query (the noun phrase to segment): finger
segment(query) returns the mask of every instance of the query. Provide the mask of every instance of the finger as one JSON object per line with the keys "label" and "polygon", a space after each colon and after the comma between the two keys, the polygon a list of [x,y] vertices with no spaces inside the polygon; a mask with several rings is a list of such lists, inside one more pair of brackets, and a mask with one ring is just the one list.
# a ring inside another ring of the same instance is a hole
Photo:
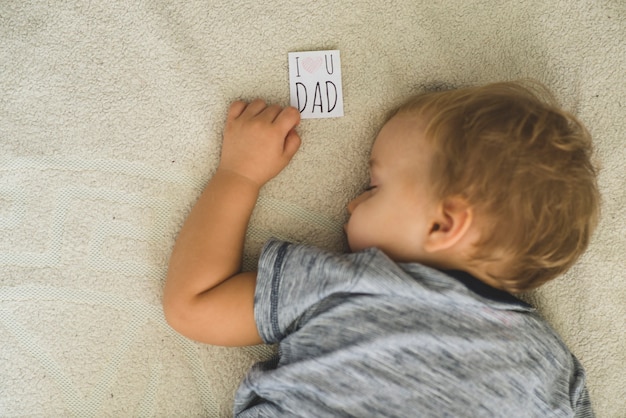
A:
{"label": "finger", "polygon": [[297,132],[293,128],[288,134],[285,139],[283,151],[284,151],[284,156],[290,160],[295,155],[299,148],[301,144],[301,139]]}
{"label": "finger", "polygon": [[227,120],[233,120],[240,116],[247,106],[247,103],[242,101],[234,101],[230,106],[227,116]]}
{"label": "finger", "polygon": [[255,99],[249,104],[243,112],[242,115],[245,117],[253,117],[257,115],[263,111],[267,106],[265,101],[261,99]]}
{"label": "finger", "polygon": [[267,107],[258,115],[260,116],[269,123],[270,123],[274,122],[277,117],[281,112],[283,108],[277,105],[271,105]]}
{"label": "finger", "polygon": [[300,112],[296,108],[292,107],[285,107],[276,117],[273,123],[288,132],[292,130],[300,123]]}

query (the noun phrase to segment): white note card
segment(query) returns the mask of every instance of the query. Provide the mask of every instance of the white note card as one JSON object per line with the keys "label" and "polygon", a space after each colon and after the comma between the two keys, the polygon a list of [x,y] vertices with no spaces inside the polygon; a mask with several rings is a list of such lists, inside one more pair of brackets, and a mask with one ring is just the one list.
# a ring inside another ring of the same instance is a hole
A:
{"label": "white note card", "polygon": [[290,103],[300,111],[302,118],[327,118],[343,116],[343,102],[340,54],[339,50],[327,50],[325,51],[316,51],[294,52],[289,53],[290,91]]}

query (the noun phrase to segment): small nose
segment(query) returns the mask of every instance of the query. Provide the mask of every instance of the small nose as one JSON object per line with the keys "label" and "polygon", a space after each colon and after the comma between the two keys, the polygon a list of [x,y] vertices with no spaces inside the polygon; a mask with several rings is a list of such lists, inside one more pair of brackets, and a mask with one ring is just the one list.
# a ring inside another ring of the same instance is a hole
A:
{"label": "small nose", "polygon": [[364,192],[359,195],[351,201],[348,203],[347,208],[349,214],[352,214],[353,212],[360,203],[365,199],[367,192]]}

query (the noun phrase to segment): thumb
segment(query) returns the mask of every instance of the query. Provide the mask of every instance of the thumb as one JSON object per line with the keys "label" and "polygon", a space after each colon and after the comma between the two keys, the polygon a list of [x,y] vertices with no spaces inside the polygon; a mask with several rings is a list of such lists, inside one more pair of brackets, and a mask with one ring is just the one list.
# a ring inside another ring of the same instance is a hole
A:
{"label": "thumb", "polygon": [[298,150],[300,146],[301,142],[301,138],[293,128],[287,135],[285,139],[283,150],[284,157],[285,155],[290,161]]}

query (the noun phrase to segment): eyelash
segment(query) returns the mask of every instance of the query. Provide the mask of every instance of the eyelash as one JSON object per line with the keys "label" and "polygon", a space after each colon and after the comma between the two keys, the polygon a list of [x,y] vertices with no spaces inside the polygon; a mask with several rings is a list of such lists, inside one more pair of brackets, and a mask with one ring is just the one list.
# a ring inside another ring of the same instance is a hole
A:
{"label": "eyelash", "polygon": [[365,190],[365,192],[371,191],[372,190],[378,186],[369,185],[371,186],[368,186]]}

